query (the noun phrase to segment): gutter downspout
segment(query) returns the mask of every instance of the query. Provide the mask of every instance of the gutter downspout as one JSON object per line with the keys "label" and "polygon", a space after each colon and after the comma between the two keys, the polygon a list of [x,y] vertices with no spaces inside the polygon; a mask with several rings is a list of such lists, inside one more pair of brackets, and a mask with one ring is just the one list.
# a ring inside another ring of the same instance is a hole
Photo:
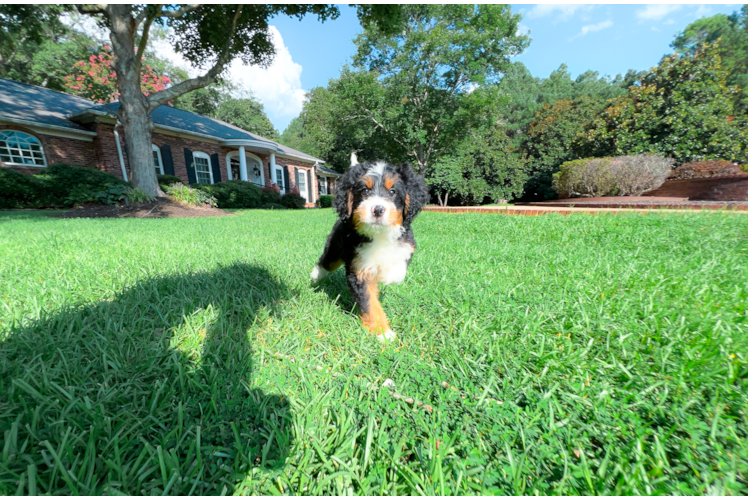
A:
{"label": "gutter downspout", "polygon": [[116,143],[117,151],[122,172],[123,177],[126,182],[128,179],[124,161],[121,147],[119,135],[117,129],[120,125],[119,121],[115,124],[114,131],[114,135]]}

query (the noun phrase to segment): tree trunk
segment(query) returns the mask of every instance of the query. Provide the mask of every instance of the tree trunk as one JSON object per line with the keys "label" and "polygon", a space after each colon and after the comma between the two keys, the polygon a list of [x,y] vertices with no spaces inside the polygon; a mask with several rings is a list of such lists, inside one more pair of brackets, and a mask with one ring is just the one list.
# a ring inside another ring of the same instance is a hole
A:
{"label": "tree trunk", "polygon": [[147,193],[154,196],[164,196],[158,185],[152,154],[152,140],[153,122],[149,112],[147,98],[143,95],[140,85],[140,76],[134,47],[136,24],[131,14],[130,5],[122,4],[111,4],[107,7],[111,26],[111,38],[113,50],[113,65],[117,78],[120,106],[117,115],[124,128],[126,148],[133,186],[141,188]]}

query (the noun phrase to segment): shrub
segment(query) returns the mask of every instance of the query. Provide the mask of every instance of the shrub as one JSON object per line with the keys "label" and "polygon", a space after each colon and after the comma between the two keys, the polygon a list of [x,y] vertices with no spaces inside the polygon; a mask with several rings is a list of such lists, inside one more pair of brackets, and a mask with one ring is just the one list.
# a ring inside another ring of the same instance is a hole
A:
{"label": "shrub", "polygon": [[644,193],[660,187],[671,173],[674,165],[674,160],[657,155],[645,154],[615,157],[611,164],[617,190],[619,196],[639,196]]}
{"label": "shrub", "polygon": [[[130,183],[123,180],[113,175],[93,168],[73,166],[65,164],[55,164],[48,167],[44,173],[38,177],[47,180],[48,195],[53,199],[62,200],[66,200],[72,193],[73,189],[77,187],[81,188],[88,187],[92,196],[99,192],[107,190],[109,185],[116,185],[131,186]],[[77,189],[78,194],[83,193],[83,189]],[[65,205],[71,205],[66,202]]]}
{"label": "shrub", "polygon": [[202,204],[208,204],[212,206],[217,205],[216,200],[212,195],[205,191],[195,187],[191,187],[184,185],[181,182],[166,186],[165,192],[176,200],[182,203],[198,206]]}
{"label": "shrub", "polygon": [[222,182],[212,185],[195,185],[196,188],[208,193],[214,197],[218,205],[222,208],[258,208],[262,202],[262,191],[256,186],[249,182],[236,180]]}
{"label": "shrub", "polygon": [[31,176],[17,172],[8,168],[0,168],[0,208],[22,208],[39,206],[43,201],[46,195],[46,186],[44,182],[36,176]]}
{"label": "shrub", "polygon": [[164,187],[167,186],[178,183],[181,183],[182,181],[180,178],[174,175],[157,175],[157,181],[162,190],[164,190]]}
{"label": "shrub", "polygon": [[286,194],[281,197],[281,205],[287,208],[294,209],[303,209],[306,203],[306,200],[298,194],[292,192]]}
{"label": "shrub", "polygon": [[100,204],[107,205],[115,205],[128,200],[128,194],[132,188],[121,184],[109,184],[104,190],[97,192],[94,196],[94,201]]}
{"label": "shrub", "polygon": [[261,199],[262,204],[274,204],[279,205],[281,202],[281,195],[279,191],[273,188],[266,187],[262,190],[262,194]]}
{"label": "shrub", "polygon": [[615,187],[610,170],[611,158],[589,158],[569,161],[562,164],[559,171],[553,175],[553,188],[560,198],[587,197],[596,197],[609,195],[613,192]]}
{"label": "shrub", "polygon": [[332,205],[333,196],[331,195],[323,195],[319,197],[319,204],[321,208],[330,208]]}
{"label": "shrub", "polygon": [[94,202],[96,193],[89,186],[76,186],[70,191],[64,200],[64,206],[73,206],[86,203]]}
{"label": "shrub", "polygon": [[615,196],[637,196],[661,186],[672,170],[673,160],[653,155],[636,155],[613,158],[592,158],[575,160],[562,164],[560,171],[553,176],[553,188],[561,198]]}
{"label": "shrub", "polygon": [[720,177],[738,175],[746,173],[738,166],[729,161],[719,160],[706,160],[686,163],[673,170],[668,178],[671,179],[686,179],[701,178]]}
{"label": "shrub", "polygon": [[155,201],[155,197],[149,194],[141,188],[137,187],[136,188],[132,188],[127,191],[126,195],[129,202],[138,203],[152,202]]}
{"label": "shrub", "polygon": [[281,210],[284,210],[288,208],[278,203],[266,203],[261,205],[259,208],[262,209]]}

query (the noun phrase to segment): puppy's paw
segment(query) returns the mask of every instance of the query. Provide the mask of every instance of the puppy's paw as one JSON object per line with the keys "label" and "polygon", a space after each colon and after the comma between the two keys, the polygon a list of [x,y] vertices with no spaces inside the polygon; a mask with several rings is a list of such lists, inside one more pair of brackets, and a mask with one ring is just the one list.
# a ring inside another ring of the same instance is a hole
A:
{"label": "puppy's paw", "polygon": [[396,333],[391,330],[388,329],[384,334],[381,334],[377,335],[377,339],[381,342],[385,342],[392,341],[396,338]]}
{"label": "puppy's paw", "polygon": [[317,284],[324,280],[329,273],[328,271],[318,265],[313,269],[310,277],[313,283],[313,284]]}

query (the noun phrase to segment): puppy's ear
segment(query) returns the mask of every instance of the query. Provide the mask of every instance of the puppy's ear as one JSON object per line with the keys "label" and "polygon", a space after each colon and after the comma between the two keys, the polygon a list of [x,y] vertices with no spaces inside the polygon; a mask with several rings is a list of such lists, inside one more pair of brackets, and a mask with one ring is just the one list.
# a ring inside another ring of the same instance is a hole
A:
{"label": "puppy's ear", "polygon": [[427,202],[428,202],[430,197],[424,177],[415,173],[409,164],[405,163],[397,166],[397,171],[403,180],[406,192],[404,208],[404,224],[409,225]]}
{"label": "puppy's ear", "polygon": [[353,209],[353,189],[356,183],[363,174],[364,168],[362,165],[358,164],[349,168],[338,181],[335,190],[333,202],[333,206],[341,220],[346,220],[351,216]]}

